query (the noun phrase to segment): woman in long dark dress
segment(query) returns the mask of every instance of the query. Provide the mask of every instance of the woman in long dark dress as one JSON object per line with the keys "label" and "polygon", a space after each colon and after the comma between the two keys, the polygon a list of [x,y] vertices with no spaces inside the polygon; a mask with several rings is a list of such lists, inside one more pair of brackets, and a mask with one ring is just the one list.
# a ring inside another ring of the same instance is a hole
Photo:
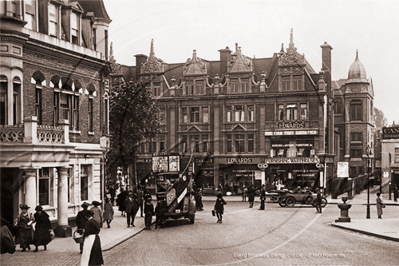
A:
{"label": "woman in long dark dress", "polygon": [[30,207],[25,204],[21,204],[23,205],[20,205],[21,213],[17,217],[15,221],[15,224],[18,230],[17,232],[16,243],[20,243],[20,248],[22,248],[22,252],[25,252],[27,247],[29,251],[30,249],[30,245],[32,242],[32,236],[33,234],[31,225],[33,221],[29,216],[28,212],[27,212]]}
{"label": "woman in long dark dress", "polygon": [[223,198],[222,195],[222,193],[218,193],[216,202],[214,208],[217,215],[218,220],[217,223],[222,223],[222,216],[224,212],[224,206],[226,203]]}
{"label": "woman in long dark dress", "polygon": [[101,229],[99,224],[93,217],[93,213],[94,212],[90,211],[86,213],[86,219],[88,220],[85,225],[85,229],[84,236],[85,236],[82,256],[81,261],[81,266],[96,265],[103,265],[104,263],[102,254],[101,243],[99,235]]}
{"label": "woman in long dark dress", "polygon": [[35,208],[36,212],[34,215],[34,219],[36,224],[35,229],[34,238],[33,242],[36,247],[35,251],[33,252],[38,252],[38,246],[42,245],[44,246],[44,250],[47,250],[47,244],[51,242],[51,238],[50,231],[52,228],[51,223],[49,219],[49,215],[45,212],[44,213],[43,209],[40,205]]}

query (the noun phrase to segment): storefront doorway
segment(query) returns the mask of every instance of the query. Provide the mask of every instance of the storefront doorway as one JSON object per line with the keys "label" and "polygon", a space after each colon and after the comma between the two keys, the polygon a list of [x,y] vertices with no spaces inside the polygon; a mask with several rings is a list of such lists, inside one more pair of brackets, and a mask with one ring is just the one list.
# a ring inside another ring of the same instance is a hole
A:
{"label": "storefront doorway", "polygon": [[1,203],[0,207],[1,217],[6,220],[12,224],[14,219],[17,215],[17,213],[14,214],[14,193],[18,192],[19,188],[18,179],[19,181],[19,174],[20,170],[17,168],[1,168],[1,185],[0,183],[1,191]]}

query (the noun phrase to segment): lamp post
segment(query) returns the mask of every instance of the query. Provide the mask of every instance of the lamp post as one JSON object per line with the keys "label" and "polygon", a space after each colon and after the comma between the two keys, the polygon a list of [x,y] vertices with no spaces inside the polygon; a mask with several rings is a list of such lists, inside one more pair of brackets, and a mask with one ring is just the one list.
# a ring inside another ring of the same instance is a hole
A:
{"label": "lamp post", "polygon": [[370,187],[369,180],[369,158],[371,154],[371,149],[369,145],[368,144],[366,149],[367,159],[367,177],[368,183],[367,188],[368,188],[367,205],[367,210],[366,219],[370,219],[370,192],[369,185]]}
{"label": "lamp post", "polygon": [[105,189],[105,174],[106,158],[106,154],[108,150],[110,147],[109,138],[106,136],[104,136],[100,138],[100,146],[103,151],[102,154],[102,160],[101,166],[102,164],[101,174],[100,187],[101,191],[100,196],[103,206],[101,207],[104,207]]}

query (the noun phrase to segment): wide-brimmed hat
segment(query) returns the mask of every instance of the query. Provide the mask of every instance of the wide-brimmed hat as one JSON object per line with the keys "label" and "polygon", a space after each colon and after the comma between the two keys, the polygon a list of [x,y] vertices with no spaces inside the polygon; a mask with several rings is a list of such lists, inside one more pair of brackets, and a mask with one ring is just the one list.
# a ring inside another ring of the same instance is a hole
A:
{"label": "wide-brimmed hat", "polygon": [[81,207],[85,208],[89,206],[89,203],[85,202],[83,202],[81,206]]}
{"label": "wide-brimmed hat", "polygon": [[43,209],[43,207],[39,205],[37,207],[36,205],[35,211],[42,211]]}
{"label": "wide-brimmed hat", "polygon": [[26,209],[26,210],[30,208],[29,206],[25,204],[21,204],[20,207],[20,209]]}
{"label": "wide-brimmed hat", "polygon": [[101,205],[101,203],[97,201],[94,201],[93,200],[92,205],[97,206]]}

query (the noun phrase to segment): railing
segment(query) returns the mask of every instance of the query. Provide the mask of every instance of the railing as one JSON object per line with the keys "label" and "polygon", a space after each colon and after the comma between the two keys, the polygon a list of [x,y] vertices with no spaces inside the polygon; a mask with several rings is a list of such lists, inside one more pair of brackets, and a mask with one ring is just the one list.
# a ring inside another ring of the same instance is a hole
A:
{"label": "railing", "polygon": [[4,125],[0,126],[0,143],[23,143],[24,139],[24,129],[23,125],[19,125],[3,126]]}
{"label": "railing", "polygon": [[37,128],[37,139],[39,143],[56,143],[54,144],[60,143],[64,143],[64,131],[61,127],[51,126],[42,125],[38,125]]}

